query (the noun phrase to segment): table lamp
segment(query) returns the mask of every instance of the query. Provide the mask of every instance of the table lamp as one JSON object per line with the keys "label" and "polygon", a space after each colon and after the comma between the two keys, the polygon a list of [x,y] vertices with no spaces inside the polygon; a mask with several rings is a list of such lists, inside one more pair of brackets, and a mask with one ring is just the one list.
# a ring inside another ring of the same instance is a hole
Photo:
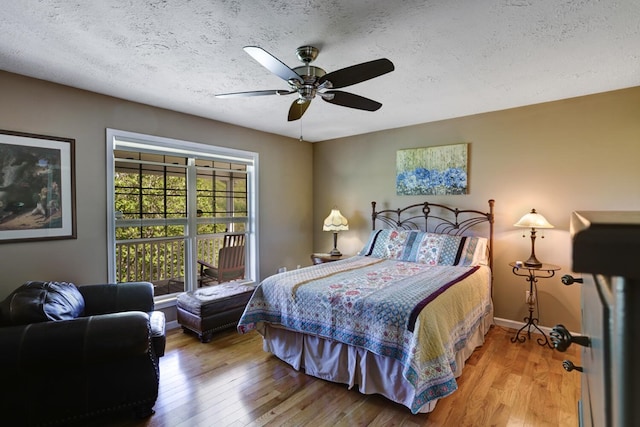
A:
{"label": "table lamp", "polygon": [[541,267],[542,263],[536,258],[535,249],[536,229],[555,228],[541,214],[537,213],[535,209],[533,209],[528,213],[526,214],[513,226],[531,228],[531,253],[529,258],[524,263],[524,267]]}
{"label": "table lamp", "polygon": [[338,209],[334,207],[328,217],[324,219],[323,227],[323,231],[332,231],[334,234],[334,240],[333,238],[334,245],[333,249],[328,253],[332,256],[342,256],[341,252],[337,248],[337,237],[338,231],[348,230],[348,222],[346,218],[342,215]]}

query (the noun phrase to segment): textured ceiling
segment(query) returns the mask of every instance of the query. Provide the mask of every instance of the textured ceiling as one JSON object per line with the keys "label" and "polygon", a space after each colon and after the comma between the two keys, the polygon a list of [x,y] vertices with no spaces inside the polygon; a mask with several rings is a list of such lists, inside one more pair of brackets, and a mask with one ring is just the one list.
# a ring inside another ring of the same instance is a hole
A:
{"label": "textured ceiling", "polygon": [[[106,0],[86,2],[63,0],[21,0],[4,2],[0,14],[0,69],[130,100],[295,138],[302,132],[306,141],[318,141],[640,85],[640,0],[440,0],[434,1],[338,0]],[[295,95],[224,99],[214,98],[215,93],[289,88],[284,81],[272,74],[241,49],[247,45],[259,45],[293,69],[301,64],[296,57],[296,47],[311,44],[321,50],[314,64],[329,72],[362,62],[385,57],[395,63],[395,72],[342,89],[383,103],[382,109],[372,113],[329,104],[316,97],[300,122],[287,122],[287,112]]]}

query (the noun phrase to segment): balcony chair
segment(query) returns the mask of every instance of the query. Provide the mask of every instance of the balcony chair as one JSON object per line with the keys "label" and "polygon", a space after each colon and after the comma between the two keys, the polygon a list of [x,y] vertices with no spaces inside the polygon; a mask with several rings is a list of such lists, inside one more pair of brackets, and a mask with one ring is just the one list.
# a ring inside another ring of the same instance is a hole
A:
{"label": "balcony chair", "polygon": [[228,233],[224,235],[223,247],[241,246],[245,246],[245,241],[246,235],[243,233]]}
{"label": "balcony chair", "polygon": [[229,233],[224,236],[223,247],[219,250],[218,257],[218,265],[215,266],[205,261],[197,260],[200,267],[199,286],[214,281],[218,283],[228,282],[232,280],[244,278],[245,268],[245,233]]}

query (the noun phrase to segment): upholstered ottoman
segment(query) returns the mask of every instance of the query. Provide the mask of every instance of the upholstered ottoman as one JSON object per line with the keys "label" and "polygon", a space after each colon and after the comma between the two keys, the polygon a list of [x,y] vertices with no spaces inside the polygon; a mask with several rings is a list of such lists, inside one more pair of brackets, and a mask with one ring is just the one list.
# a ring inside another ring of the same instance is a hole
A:
{"label": "upholstered ottoman", "polygon": [[205,343],[210,341],[214,332],[236,326],[256,286],[230,282],[212,286],[204,287],[192,292],[181,293],[177,298],[177,320],[185,332],[189,330],[197,333],[201,341]]}

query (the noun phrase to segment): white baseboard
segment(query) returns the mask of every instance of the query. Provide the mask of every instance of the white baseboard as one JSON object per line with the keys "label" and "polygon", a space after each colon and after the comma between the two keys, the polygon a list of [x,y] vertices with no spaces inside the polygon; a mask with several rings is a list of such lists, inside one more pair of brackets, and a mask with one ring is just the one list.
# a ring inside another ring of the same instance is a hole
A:
{"label": "white baseboard", "polygon": [[179,322],[178,324],[177,320],[173,320],[173,321],[166,322],[165,328],[166,330],[170,330],[175,329],[180,327]]}

